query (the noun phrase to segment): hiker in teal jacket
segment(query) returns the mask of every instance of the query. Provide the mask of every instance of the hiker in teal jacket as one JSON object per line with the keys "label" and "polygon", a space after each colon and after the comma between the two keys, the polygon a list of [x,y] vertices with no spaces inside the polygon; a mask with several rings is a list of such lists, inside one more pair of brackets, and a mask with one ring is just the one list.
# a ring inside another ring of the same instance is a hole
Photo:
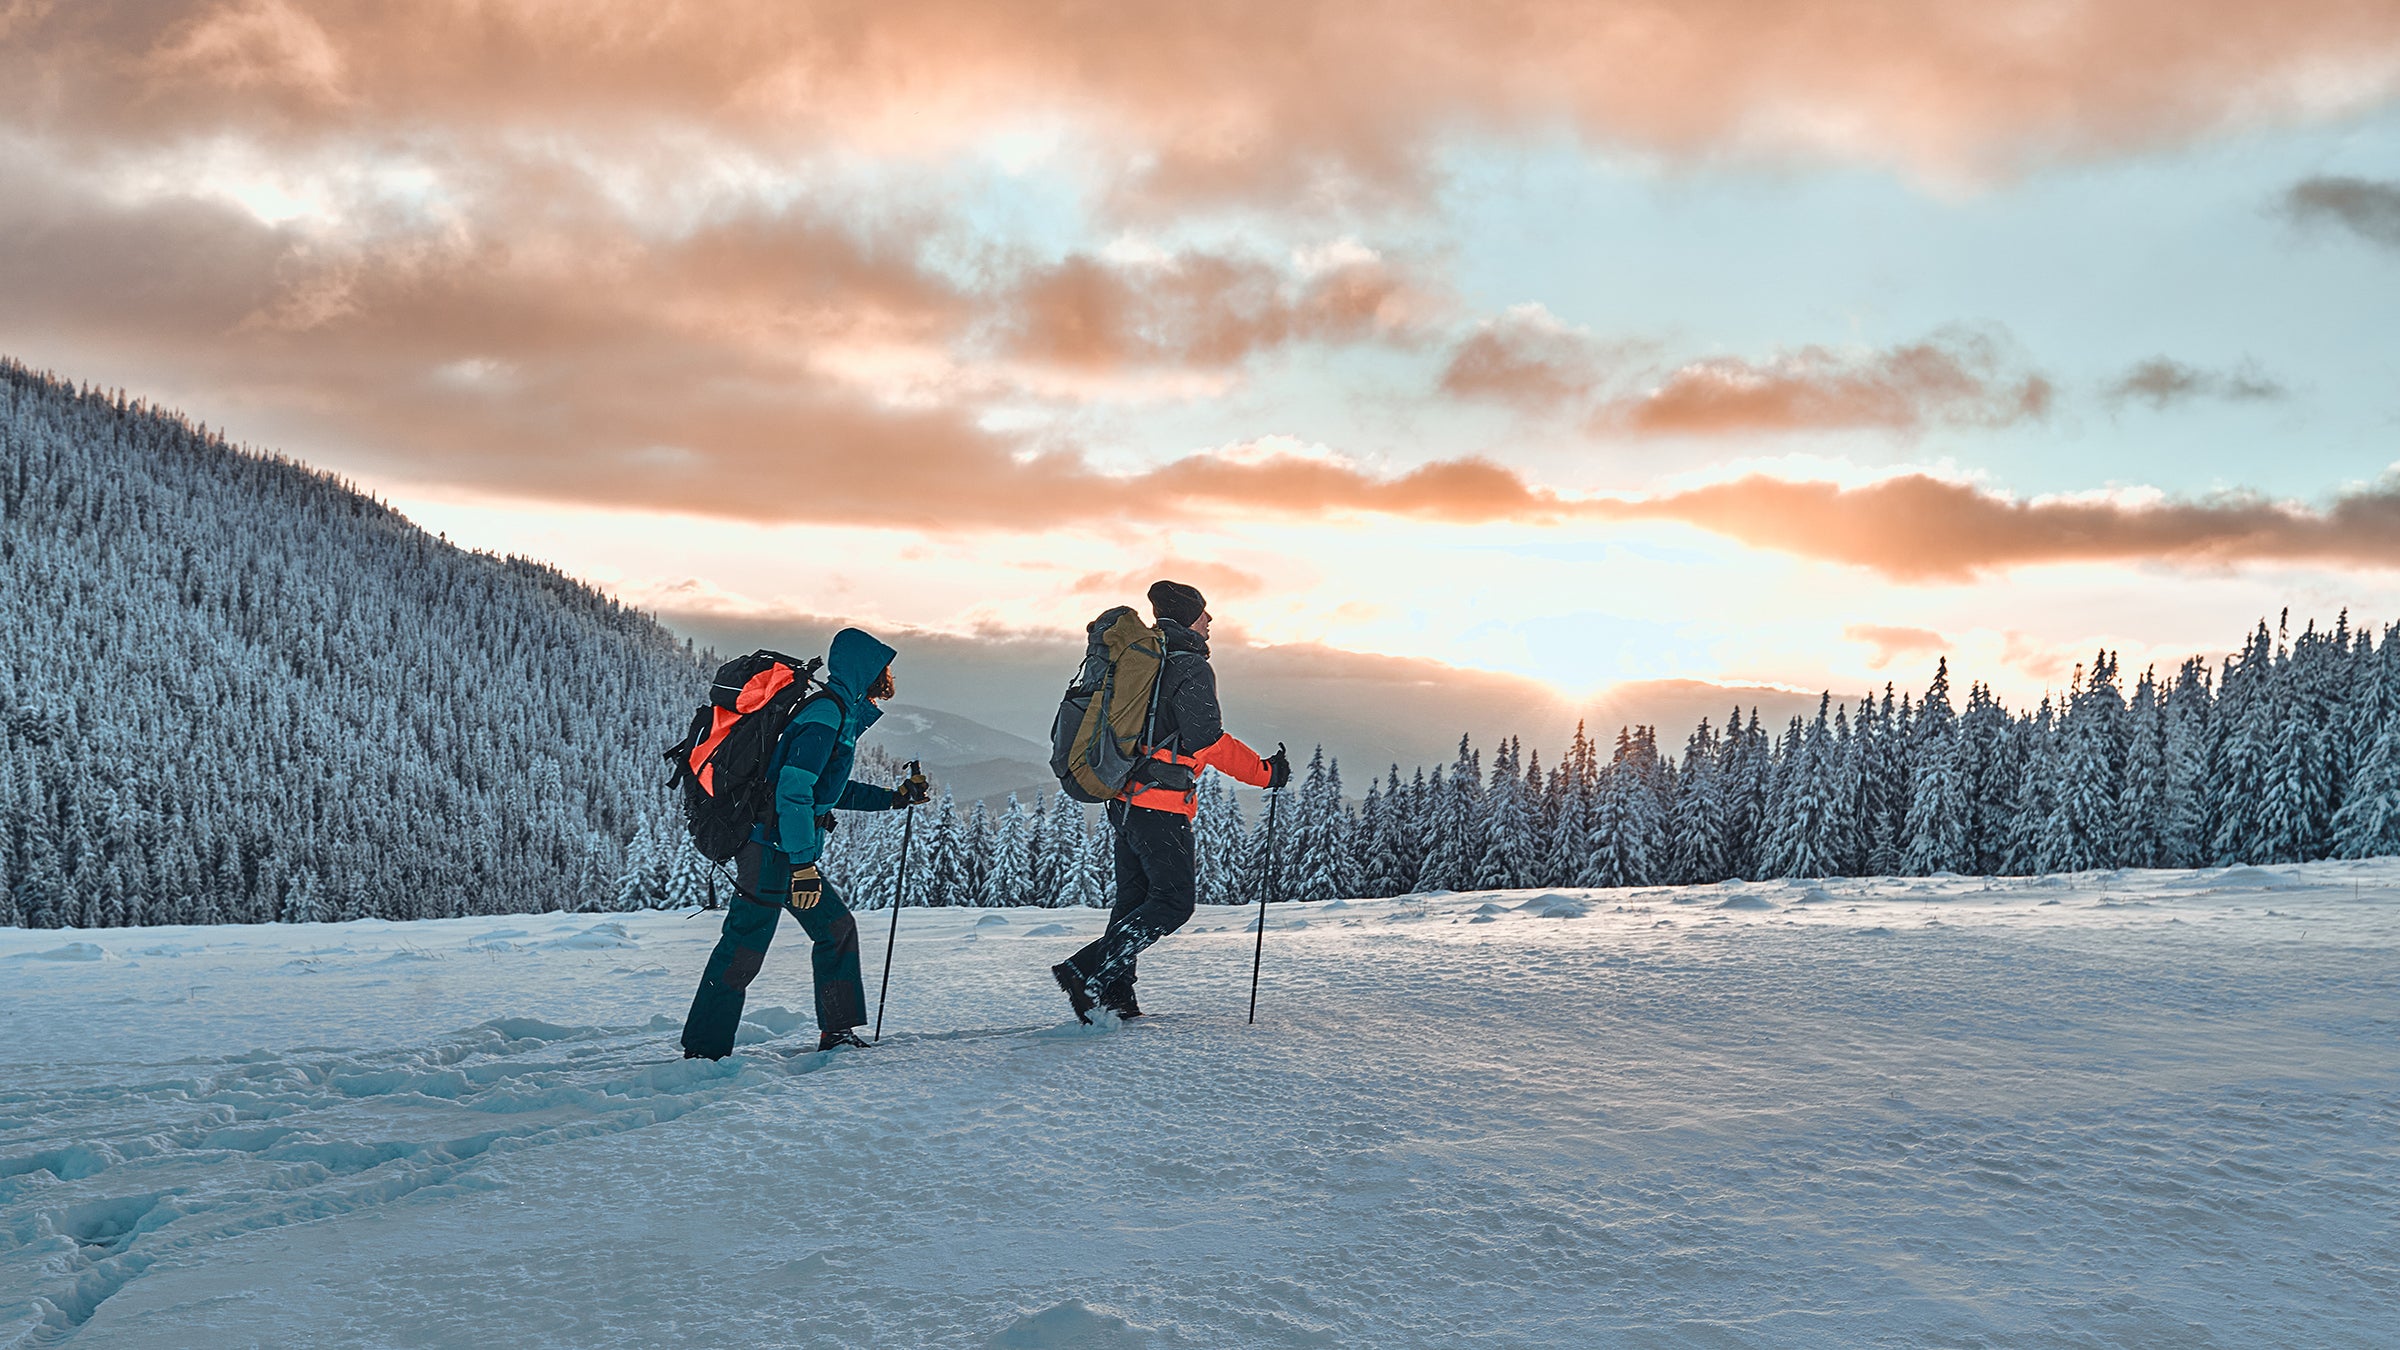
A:
{"label": "hiker in teal jacket", "polygon": [[705,967],[682,1036],[685,1057],[721,1058],[731,1053],[747,989],[758,973],[785,909],[791,911],[811,939],[820,1050],[866,1044],[850,1029],[866,1022],[856,925],[839,895],[815,868],[836,810],[882,811],[925,800],[929,785],[920,773],[896,789],[849,781],[857,738],[882,716],[877,701],[893,696],[892,647],[853,627],[833,637],[825,667],[831,697],[813,697],[787,726],[767,770],[774,785],[773,808],[737,855],[737,894],[728,904],[721,938]]}

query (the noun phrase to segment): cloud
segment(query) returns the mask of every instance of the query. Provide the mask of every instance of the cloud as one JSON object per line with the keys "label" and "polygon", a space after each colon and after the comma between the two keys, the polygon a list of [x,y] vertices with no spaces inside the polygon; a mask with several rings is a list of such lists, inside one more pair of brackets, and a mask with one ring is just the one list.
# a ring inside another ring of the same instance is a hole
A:
{"label": "cloud", "polygon": [[1609,402],[1593,413],[1593,428],[1645,435],[1707,436],[1855,429],[1914,431],[1928,425],[1998,426],[2046,416],[2054,396],[2051,384],[2042,376],[2010,371],[1996,338],[1954,329],[1917,343],[1882,350],[1842,351],[1811,345],[1763,362],[1717,357],[1681,366],[1654,387]]}
{"label": "cloud", "polygon": [[[0,178],[24,189],[0,197],[1,332],[22,359],[126,379],[161,370],[153,391],[203,390],[218,421],[228,409],[262,409],[245,433],[301,444],[345,470],[539,497],[757,519],[834,518],[914,526],[1019,529],[1154,512],[1160,499],[1238,509],[1383,511],[1437,518],[1495,518],[1540,498],[1490,466],[1463,460],[1390,475],[1295,451],[1193,456],[1146,473],[1114,475],[1093,468],[1072,442],[989,426],[986,412],[1009,396],[983,346],[994,332],[1051,334],[1014,354],[1018,363],[1231,365],[1278,342],[1400,336],[1423,299],[1380,259],[1355,254],[1281,271],[1208,253],[1126,265],[1072,261],[1017,279],[960,278],[926,263],[927,226],[902,219],[868,232],[802,209],[716,211],[665,240],[639,236],[608,210],[604,185],[537,155],[508,169],[477,200],[488,214],[427,229],[367,190],[334,205],[364,227],[331,239],[303,222],[267,223],[233,201],[173,195],[126,202],[36,151],[0,140]],[[1079,343],[1022,320],[1029,293],[1072,273],[1106,294],[1114,321],[1089,326]]]}
{"label": "cloud", "polygon": [[1589,332],[1567,327],[1539,303],[1515,306],[1498,318],[1482,322],[1455,347],[1440,379],[1441,391],[1457,397],[1488,400],[1530,411],[1544,411],[1586,398],[1597,387],[1610,365]]}
{"label": "cloud", "polygon": [[1108,372],[1129,366],[1179,366],[1205,370],[1228,369],[1261,350],[1301,341],[1354,341],[1404,337],[1424,302],[1380,259],[1354,261],[1298,278],[1255,260],[1195,251],[1141,264],[1115,265],[1087,256],[1072,257],[1024,278],[1001,308],[1001,350],[1010,357],[1082,371]]}
{"label": "cloud", "polygon": [[2054,683],[2064,681],[2070,672],[2070,659],[2057,650],[2020,631],[2010,630],[2004,633],[2002,662],[2037,680]]}
{"label": "cloud", "polygon": [[2139,363],[2108,388],[2108,397],[2117,402],[2141,400],[2158,409],[2200,398],[2213,398],[2237,402],[2271,401],[2287,397],[2289,391],[2250,362],[2227,372],[2206,370],[2161,356]]}
{"label": "cloud", "polygon": [[1672,495],[1581,504],[1585,510],[1617,519],[1674,519],[1761,547],[1807,557],[1862,566],[1902,581],[1954,583],[2019,566],[2098,561],[2223,565],[2265,561],[2316,561],[2387,568],[2400,567],[2400,484],[2388,483],[2344,493],[2322,511],[2237,492],[2191,501],[2017,500],[1970,485],[1909,473],[1859,487],[1753,476]]}
{"label": "cloud", "polygon": [[1440,142],[1461,130],[1532,137],[1564,126],[1587,140],[1700,160],[1733,152],[1893,165],[1948,182],[2014,172],[2030,165],[2168,147],[2231,128],[2334,119],[2378,104],[2400,89],[2400,12],[2354,0],[2132,0],[2099,6],[2008,0],[1976,5],[1900,5],[1860,0],[1793,6],[1750,0],[1502,0],[1496,4],[1079,6],[730,0],[693,10],[614,0],[563,7],[530,0],[324,3],[80,0],[13,14],[0,79],[0,115],[36,110],[95,139],[233,133],[284,141],[385,129],[479,140],[499,131],[628,139],[689,127],[784,160],[795,151],[934,154],[1023,126],[1067,126],[1130,202],[1235,197],[1309,205],[1334,192],[1417,192]]}
{"label": "cloud", "polygon": [[2370,242],[2389,248],[2400,249],[2400,182],[2337,176],[2318,176],[2301,181],[2286,191],[2282,208],[2291,219],[2302,224],[2332,224],[2345,228]]}
{"label": "cloud", "polygon": [[1146,606],[1147,589],[1157,580],[1167,577],[1199,588],[1215,607],[1225,602],[1255,597],[1266,593],[1269,583],[1261,576],[1226,564],[1164,557],[1153,565],[1119,572],[1096,572],[1080,576],[1068,587],[1072,594],[1107,598],[1112,601]]}
{"label": "cloud", "polygon": [[1950,644],[1942,634],[1928,629],[1855,623],[1845,628],[1843,634],[1846,639],[1871,645],[1876,651],[1869,661],[1871,668],[1882,669],[1899,657],[1921,653],[1938,654],[1948,651]]}

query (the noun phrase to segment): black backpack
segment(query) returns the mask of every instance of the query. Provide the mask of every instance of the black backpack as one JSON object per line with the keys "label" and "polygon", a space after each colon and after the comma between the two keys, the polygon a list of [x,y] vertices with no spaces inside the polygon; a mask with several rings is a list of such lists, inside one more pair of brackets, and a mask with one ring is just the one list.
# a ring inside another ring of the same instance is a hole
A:
{"label": "black backpack", "polygon": [[772,808],[774,791],[766,773],[781,737],[801,708],[816,698],[830,698],[847,714],[841,698],[828,687],[814,683],[823,658],[796,659],[767,649],[726,662],[717,672],[708,702],[697,709],[684,737],[664,752],[671,765],[670,786],[681,786],[686,822],[698,852],[718,863],[733,857]]}

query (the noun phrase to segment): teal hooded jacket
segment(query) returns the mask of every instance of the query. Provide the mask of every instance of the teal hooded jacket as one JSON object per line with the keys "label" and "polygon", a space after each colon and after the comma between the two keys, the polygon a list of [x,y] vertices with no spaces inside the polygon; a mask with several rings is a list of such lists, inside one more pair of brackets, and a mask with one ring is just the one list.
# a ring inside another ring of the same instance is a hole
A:
{"label": "teal hooded jacket", "polygon": [[830,810],[887,810],[893,805],[893,789],[848,781],[858,738],[883,715],[866,696],[896,655],[895,650],[861,629],[845,628],[832,638],[825,667],[827,685],[841,700],[817,698],[808,702],[784,732],[771,765],[775,790],[775,814],[754,829],[753,839],[786,855],[794,867],[815,863],[826,841],[816,819]]}

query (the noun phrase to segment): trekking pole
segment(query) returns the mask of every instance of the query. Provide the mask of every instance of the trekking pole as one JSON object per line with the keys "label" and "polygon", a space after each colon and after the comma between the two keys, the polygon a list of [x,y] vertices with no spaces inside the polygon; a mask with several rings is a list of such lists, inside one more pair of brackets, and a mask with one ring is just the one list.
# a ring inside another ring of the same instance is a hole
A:
{"label": "trekking pole", "polygon": [[[1261,966],[1263,962],[1263,940],[1267,918],[1266,905],[1271,902],[1277,873],[1275,849],[1275,829],[1276,809],[1281,793],[1280,788],[1269,792],[1269,807],[1266,826],[1267,875],[1260,902],[1254,957],[1253,979],[1248,1022],[1254,1025]],[[1278,755],[1284,754],[1284,746],[1279,742]]]}
{"label": "trekking pole", "polygon": [[[904,809],[904,827],[892,907],[892,916],[872,1041],[879,1044],[881,1024],[888,988],[901,905],[904,901],[907,860],[913,827],[913,810],[915,803],[911,802]],[[912,760],[908,765],[911,778],[921,772],[920,762]]]}

